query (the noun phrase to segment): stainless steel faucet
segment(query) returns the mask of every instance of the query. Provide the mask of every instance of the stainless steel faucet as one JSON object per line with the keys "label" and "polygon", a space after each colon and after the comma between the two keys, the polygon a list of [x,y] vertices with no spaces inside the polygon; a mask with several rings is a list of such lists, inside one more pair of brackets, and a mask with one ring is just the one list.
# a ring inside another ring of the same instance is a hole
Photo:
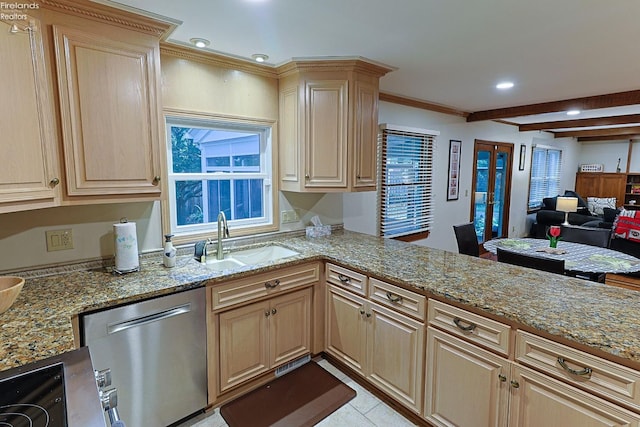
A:
{"label": "stainless steel faucet", "polygon": [[226,217],[223,211],[220,211],[217,220],[217,246],[216,259],[221,261],[224,257],[222,241],[224,237],[230,238]]}

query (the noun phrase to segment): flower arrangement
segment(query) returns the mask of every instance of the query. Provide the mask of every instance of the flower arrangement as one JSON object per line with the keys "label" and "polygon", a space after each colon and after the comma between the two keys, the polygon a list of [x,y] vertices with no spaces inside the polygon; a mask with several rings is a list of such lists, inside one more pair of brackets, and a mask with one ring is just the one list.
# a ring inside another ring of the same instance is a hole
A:
{"label": "flower arrangement", "polygon": [[551,249],[552,248],[556,248],[557,246],[557,241],[561,239],[560,235],[561,231],[561,227],[559,226],[551,226],[548,231],[547,236],[549,240]]}

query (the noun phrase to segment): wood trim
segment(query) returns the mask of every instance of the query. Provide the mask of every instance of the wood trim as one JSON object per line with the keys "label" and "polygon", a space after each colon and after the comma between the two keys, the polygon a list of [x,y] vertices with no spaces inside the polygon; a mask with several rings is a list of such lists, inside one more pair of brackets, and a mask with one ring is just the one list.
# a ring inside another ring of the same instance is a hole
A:
{"label": "wood trim", "polygon": [[198,50],[190,47],[166,42],[160,42],[160,54],[198,62],[218,67],[247,72],[261,76],[277,79],[278,75],[273,67],[266,65],[262,65],[251,61],[234,58],[211,52]]}
{"label": "wood trim", "polygon": [[614,274],[608,273],[605,277],[605,284],[607,285],[620,287],[633,290],[640,291],[640,277],[635,277],[627,275]]}
{"label": "wood trim", "polygon": [[640,90],[622,92],[616,93],[548,102],[505,108],[494,109],[471,113],[467,118],[467,122],[489,120],[531,115],[545,113],[563,111],[571,109],[589,110],[593,109],[614,107],[628,105],[640,104]]}
{"label": "wood trim", "polygon": [[395,68],[371,61],[362,57],[329,57],[324,59],[318,58],[294,58],[288,62],[280,66],[275,68],[279,78],[285,77],[298,72],[319,72],[352,71],[371,75],[379,78],[396,69]]}
{"label": "wood trim", "polygon": [[614,136],[624,137],[622,139],[628,139],[629,135],[636,135],[640,134],[640,126],[634,126],[632,127],[613,128],[603,129],[580,130],[576,131],[553,132],[555,138],[568,137],[591,137]]}
{"label": "wood trim", "polygon": [[431,111],[462,117],[466,117],[471,113],[450,107],[438,104],[407,97],[381,92],[379,94],[379,101],[383,101]]}
{"label": "wood trim", "polygon": [[633,139],[630,139],[628,145],[628,151],[626,168],[626,172],[627,174],[630,173],[632,153],[633,151]]}
{"label": "wood trim", "polygon": [[101,21],[160,38],[164,37],[170,33],[176,28],[175,24],[154,19],[97,3],[93,2],[78,0],[42,0],[39,2],[45,9],[54,10],[69,15],[74,15]]}
{"label": "wood trim", "polygon": [[624,115],[605,117],[582,119],[533,123],[523,124],[519,125],[519,131],[523,132],[524,131],[543,130],[569,128],[578,127],[601,126],[606,126],[622,124],[640,124],[640,114],[631,114],[629,115]]}
{"label": "wood trim", "polygon": [[425,231],[423,232],[415,233],[413,234],[394,237],[392,239],[401,241],[406,242],[412,242],[420,240],[425,239],[430,235],[429,231]]}

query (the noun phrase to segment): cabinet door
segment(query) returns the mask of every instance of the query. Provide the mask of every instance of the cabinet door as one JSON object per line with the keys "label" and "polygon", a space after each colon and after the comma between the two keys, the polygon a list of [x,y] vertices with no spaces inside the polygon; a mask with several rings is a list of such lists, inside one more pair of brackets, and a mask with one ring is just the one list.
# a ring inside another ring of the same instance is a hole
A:
{"label": "cabinet door", "polygon": [[28,22],[34,30],[10,33],[10,23],[0,20],[0,50],[4,59],[0,70],[0,81],[4,82],[0,107],[0,125],[2,129],[2,167],[0,167],[0,213],[25,209],[54,206],[56,195],[55,185],[59,182],[57,172],[52,108],[50,104],[48,80],[44,68],[44,56],[40,21],[30,18]]}
{"label": "cabinet door", "polygon": [[368,334],[367,345],[370,358],[370,365],[368,371],[368,379],[381,389],[417,413],[421,414],[422,402],[422,382],[424,366],[424,324],[374,303],[370,303],[365,315],[368,322]]}
{"label": "cabinet door", "polygon": [[125,40],[124,30],[113,29],[111,37],[91,33],[87,31],[54,25],[54,35],[62,118],[63,140],[68,196],[160,195],[158,183],[160,171],[159,128],[159,114],[157,96],[157,47],[130,43]]}
{"label": "cabinet door", "polygon": [[364,310],[365,300],[346,291],[332,285],[328,286],[326,320],[327,318],[326,333],[327,352],[336,357],[353,369],[363,375],[365,374],[366,356],[366,323],[364,319]]}
{"label": "cabinet door", "polygon": [[306,88],[307,104],[305,118],[305,138],[306,142],[305,159],[305,169],[306,187],[321,187],[343,189],[347,187],[347,160],[348,80],[327,80],[325,81],[306,81]]}
{"label": "cabinet door", "polygon": [[566,427],[629,426],[640,426],[640,415],[634,413],[574,388],[530,369],[514,364],[512,379],[518,387],[512,389],[509,426],[517,427],[558,426]]}
{"label": "cabinet door", "polygon": [[311,287],[307,289],[278,297],[271,301],[271,313],[269,325],[270,355],[271,367],[275,367],[311,352]]}
{"label": "cabinet door", "polygon": [[[427,365],[424,415],[427,420],[437,426],[475,426],[479,427],[506,426],[509,396],[508,378],[511,364],[508,360],[431,327],[427,327]],[[532,424],[541,426],[554,424]]]}
{"label": "cabinet door", "polygon": [[363,190],[374,190],[376,186],[377,166],[377,144],[378,122],[378,86],[358,79],[355,83],[355,117],[353,125],[353,154],[354,164],[351,170],[354,189]]}
{"label": "cabinet door", "polygon": [[268,325],[271,309],[268,300],[221,313],[219,317],[219,348],[220,380],[220,391],[224,391],[269,370],[268,338]]}

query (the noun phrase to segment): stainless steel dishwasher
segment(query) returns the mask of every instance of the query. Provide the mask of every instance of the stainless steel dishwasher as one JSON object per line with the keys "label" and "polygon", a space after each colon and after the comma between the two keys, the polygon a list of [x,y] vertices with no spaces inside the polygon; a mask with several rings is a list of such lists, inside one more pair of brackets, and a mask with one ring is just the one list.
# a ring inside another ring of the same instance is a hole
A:
{"label": "stainless steel dishwasher", "polygon": [[207,407],[206,331],[205,288],[198,288],[82,316],[81,320],[83,344],[88,346],[95,369],[111,368],[112,384],[118,389],[118,407],[121,418],[131,427],[157,427],[168,426]]}

